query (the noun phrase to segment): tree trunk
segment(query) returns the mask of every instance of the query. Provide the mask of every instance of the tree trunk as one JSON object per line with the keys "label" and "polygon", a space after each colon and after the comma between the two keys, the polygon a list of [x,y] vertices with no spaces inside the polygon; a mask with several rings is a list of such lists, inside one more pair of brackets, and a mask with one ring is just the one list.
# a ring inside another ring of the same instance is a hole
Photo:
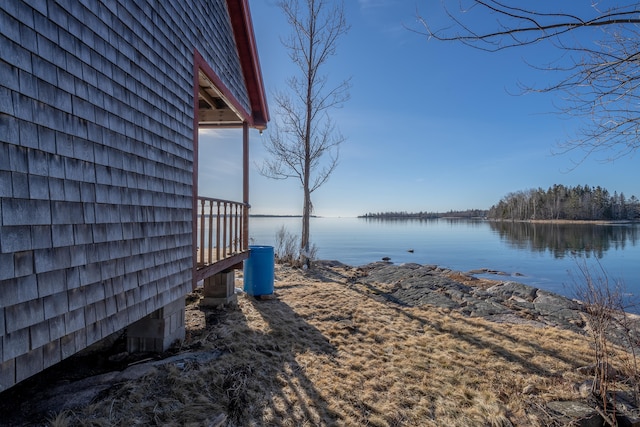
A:
{"label": "tree trunk", "polygon": [[302,264],[307,266],[307,268],[311,267],[310,264],[309,250],[310,248],[310,226],[311,204],[310,192],[308,190],[305,186],[304,197],[304,201],[302,223],[301,249],[300,260]]}
{"label": "tree trunk", "polygon": [[[314,52],[316,39],[312,36],[316,33],[315,24],[315,19],[311,19],[309,29],[310,36],[308,40],[308,49],[309,55],[307,59],[306,106],[305,128],[304,139],[305,152],[303,174],[303,185],[304,197],[302,235],[301,240],[301,262],[308,268],[310,267],[309,246],[310,233],[309,229],[311,212],[312,208],[310,195],[311,195],[310,181],[311,167],[311,146],[312,128],[313,106],[313,95],[314,77],[315,73],[314,66],[315,53]],[[312,12],[315,8],[312,0],[310,9]]]}

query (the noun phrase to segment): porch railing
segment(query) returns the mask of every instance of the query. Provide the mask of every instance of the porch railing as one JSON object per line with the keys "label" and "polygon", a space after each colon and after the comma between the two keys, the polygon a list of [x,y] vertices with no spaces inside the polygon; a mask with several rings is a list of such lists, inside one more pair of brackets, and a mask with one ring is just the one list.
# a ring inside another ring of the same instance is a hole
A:
{"label": "porch railing", "polygon": [[245,203],[202,197],[198,197],[197,222],[197,245],[196,262],[198,271],[206,269],[210,274],[213,270],[209,267],[219,263],[232,265],[233,258],[245,259],[241,255],[248,252],[248,213],[249,205]]}

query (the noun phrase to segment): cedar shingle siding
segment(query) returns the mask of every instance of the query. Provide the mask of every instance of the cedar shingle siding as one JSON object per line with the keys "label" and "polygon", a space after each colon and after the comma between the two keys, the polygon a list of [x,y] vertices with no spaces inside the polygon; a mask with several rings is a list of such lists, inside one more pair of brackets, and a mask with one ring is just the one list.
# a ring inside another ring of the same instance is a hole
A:
{"label": "cedar shingle siding", "polygon": [[12,0],[0,3],[0,392],[91,344],[184,297],[192,287],[192,214],[194,90],[194,49],[198,51],[247,111],[250,107],[225,0],[136,1]]}

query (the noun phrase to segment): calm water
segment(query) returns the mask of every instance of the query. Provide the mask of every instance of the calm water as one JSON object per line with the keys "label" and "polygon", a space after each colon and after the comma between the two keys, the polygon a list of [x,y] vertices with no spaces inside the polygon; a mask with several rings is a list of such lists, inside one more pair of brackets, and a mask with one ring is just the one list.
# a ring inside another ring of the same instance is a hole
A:
{"label": "calm water", "polygon": [[[357,266],[381,260],[382,257],[390,257],[395,264],[406,263],[433,264],[462,271],[484,268],[501,271],[514,275],[514,280],[573,297],[575,284],[580,275],[579,265],[586,263],[590,268],[604,268],[611,283],[622,282],[626,291],[634,296],[640,296],[640,224],[605,225],[502,223],[444,219],[423,221],[415,220],[384,221],[354,218],[311,218],[311,241],[318,247],[317,258],[337,260],[350,265]],[[276,232],[283,226],[291,233],[300,234],[301,218],[250,218],[250,244],[274,245]],[[499,278],[493,274],[479,277]],[[524,275],[515,277],[516,273]]]}

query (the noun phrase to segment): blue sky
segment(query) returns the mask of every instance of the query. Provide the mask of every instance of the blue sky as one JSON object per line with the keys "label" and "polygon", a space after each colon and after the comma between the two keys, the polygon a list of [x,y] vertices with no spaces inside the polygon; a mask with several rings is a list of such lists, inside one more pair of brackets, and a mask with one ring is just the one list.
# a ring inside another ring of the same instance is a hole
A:
{"label": "blue sky", "polygon": [[[351,100],[332,114],[342,134],[347,137],[340,150],[340,163],[328,182],[311,195],[316,214],[323,216],[355,216],[369,212],[390,211],[444,211],[476,208],[487,209],[510,192],[558,184],[603,186],[609,190],[639,197],[637,157],[630,156],[611,162],[602,162],[599,157],[589,158],[576,167],[574,163],[582,158],[581,153],[557,154],[559,144],[574,136],[580,121],[557,115],[554,105],[562,101],[558,94],[536,94],[516,95],[518,84],[539,85],[554,81],[554,74],[533,69],[527,63],[544,64],[557,58],[561,54],[550,46],[537,45],[525,50],[514,49],[492,54],[455,44],[440,43],[410,31],[405,27],[416,27],[416,7],[427,17],[441,2],[373,0],[346,0],[345,9],[351,29],[323,72],[336,82],[351,76]],[[241,131],[205,131],[200,135],[200,194],[241,201]],[[268,102],[275,90],[285,88],[285,79],[296,72],[280,40],[291,32],[274,0],[249,0]],[[300,214],[302,210],[302,191],[298,181],[266,179],[257,172],[266,155],[263,145],[267,136],[252,130],[250,140],[251,159],[250,196],[253,214]],[[272,120],[277,113],[271,104]]]}

